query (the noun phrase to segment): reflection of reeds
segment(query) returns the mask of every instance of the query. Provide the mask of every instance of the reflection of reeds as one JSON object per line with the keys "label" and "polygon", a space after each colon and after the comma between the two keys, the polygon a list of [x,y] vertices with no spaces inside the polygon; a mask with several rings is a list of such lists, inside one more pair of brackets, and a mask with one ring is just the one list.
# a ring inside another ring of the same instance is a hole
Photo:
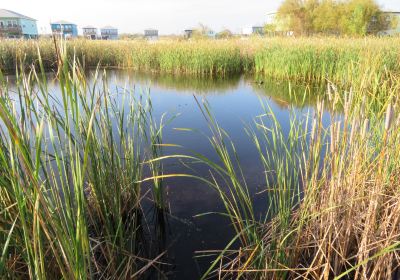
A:
{"label": "reflection of reeds", "polygon": [[[94,85],[88,86],[84,75],[77,63],[64,57],[58,72],[60,96],[54,96],[48,90],[44,72],[36,72],[34,68],[29,73],[19,72],[16,82],[16,95],[3,86],[0,101],[0,240],[1,245],[0,278],[65,279],[113,278],[137,277],[157,265],[163,252],[152,252],[147,245],[143,215],[141,207],[142,191],[141,185],[143,164],[146,160],[144,149],[148,142],[148,119],[152,110],[131,92],[126,90],[117,93],[122,96],[122,104],[116,104],[106,84],[98,84],[102,72],[96,72]],[[157,134],[157,141],[161,142],[162,134]],[[1,76],[1,85],[7,85]],[[42,71],[44,66],[39,62]]]}

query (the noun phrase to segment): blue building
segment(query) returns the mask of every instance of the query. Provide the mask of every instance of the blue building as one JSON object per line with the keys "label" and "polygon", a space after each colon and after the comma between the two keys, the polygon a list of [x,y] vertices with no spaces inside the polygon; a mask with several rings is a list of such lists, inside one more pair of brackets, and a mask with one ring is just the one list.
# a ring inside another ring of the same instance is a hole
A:
{"label": "blue building", "polygon": [[78,32],[77,25],[73,23],[65,21],[60,21],[51,23],[51,29],[53,34],[61,36],[64,38],[73,38],[78,36]]}
{"label": "blue building", "polygon": [[38,38],[38,31],[36,21],[37,20],[9,10],[4,9],[0,9],[0,37],[11,38]]}

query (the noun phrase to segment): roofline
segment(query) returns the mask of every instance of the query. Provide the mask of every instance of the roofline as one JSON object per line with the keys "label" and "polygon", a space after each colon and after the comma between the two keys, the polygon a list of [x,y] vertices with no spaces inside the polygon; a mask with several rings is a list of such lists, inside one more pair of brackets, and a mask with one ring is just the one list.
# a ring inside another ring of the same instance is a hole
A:
{"label": "roofline", "polygon": [[62,25],[73,25],[77,26],[77,24],[68,22],[64,23],[58,22],[53,22],[49,24],[51,24],[51,25],[55,24]]}
{"label": "roofline", "polygon": [[1,18],[9,18],[24,19],[35,21],[37,21],[36,19],[23,15],[7,9],[0,9],[0,10],[4,10],[14,14],[18,14],[19,16],[3,17]]}

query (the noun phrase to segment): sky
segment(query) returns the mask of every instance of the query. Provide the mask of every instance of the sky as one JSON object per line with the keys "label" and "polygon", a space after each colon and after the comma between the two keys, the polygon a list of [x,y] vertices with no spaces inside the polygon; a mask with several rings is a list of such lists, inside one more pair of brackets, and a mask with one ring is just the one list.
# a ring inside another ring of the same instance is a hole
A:
{"label": "sky", "polygon": [[[159,30],[160,34],[181,34],[184,29],[197,27],[201,22],[216,31],[226,28],[238,33],[244,27],[263,24],[267,13],[276,11],[282,0],[64,0],[60,1],[54,0],[0,0],[0,8],[12,10],[38,20],[39,33],[50,33],[50,21],[65,20],[76,23],[80,31],[82,26],[89,25],[100,27],[107,25],[111,25],[118,28],[120,33],[142,33],[145,28],[154,28]],[[400,11],[400,0],[376,0],[383,10]]]}

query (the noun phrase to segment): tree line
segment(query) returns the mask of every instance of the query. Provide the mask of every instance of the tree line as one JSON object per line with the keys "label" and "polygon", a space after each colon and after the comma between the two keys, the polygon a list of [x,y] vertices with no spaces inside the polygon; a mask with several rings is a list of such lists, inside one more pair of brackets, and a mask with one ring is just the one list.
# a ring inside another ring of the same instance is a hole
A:
{"label": "tree line", "polygon": [[377,3],[373,0],[285,0],[277,11],[275,22],[265,26],[265,32],[286,31],[290,31],[297,35],[329,34],[334,35],[344,35],[361,36],[369,34],[378,34],[380,31],[389,29],[397,24],[396,18],[382,11]]}

